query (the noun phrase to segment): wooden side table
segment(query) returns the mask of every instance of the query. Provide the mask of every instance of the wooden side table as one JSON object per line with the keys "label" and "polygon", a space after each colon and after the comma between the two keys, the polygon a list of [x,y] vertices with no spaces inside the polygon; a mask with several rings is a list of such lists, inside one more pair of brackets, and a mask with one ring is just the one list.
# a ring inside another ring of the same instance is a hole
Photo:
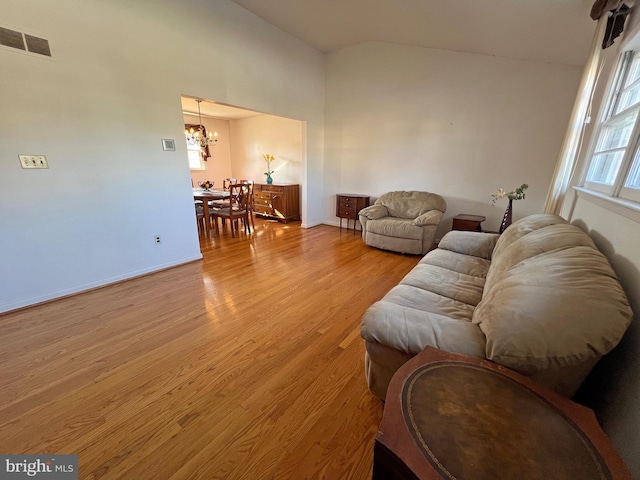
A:
{"label": "wooden side table", "polygon": [[375,442],[373,480],[407,479],[526,480],[554,479],[597,480],[633,479],[630,473],[597,422],[592,411],[553,392],[512,371],[488,361],[449,353],[428,347],[398,370],[393,377],[388,389],[382,422]]}
{"label": "wooden side table", "polygon": [[459,214],[453,218],[452,225],[452,230],[473,231],[482,231],[481,223],[486,220],[486,216],[463,214]]}
{"label": "wooden side table", "polygon": [[354,224],[353,228],[355,234],[358,217],[358,212],[369,205],[370,201],[370,196],[357,194],[336,194],[336,216],[340,218],[340,231],[342,227],[342,218],[347,219],[347,228],[349,228],[349,220],[353,220]]}

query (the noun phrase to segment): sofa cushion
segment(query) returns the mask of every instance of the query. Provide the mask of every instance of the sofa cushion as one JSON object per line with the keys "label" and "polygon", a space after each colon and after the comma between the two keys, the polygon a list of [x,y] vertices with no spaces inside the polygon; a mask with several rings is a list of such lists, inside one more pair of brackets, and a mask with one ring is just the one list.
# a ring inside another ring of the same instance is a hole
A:
{"label": "sofa cushion", "polygon": [[524,374],[532,374],[541,370],[572,366],[592,361],[607,353],[617,344],[631,321],[632,314],[624,293],[606,258],[592,246],[575,246],[542,253],[521,261],[514,267],[504,271],[474,311],[473,322],[479,325],[487,338],[486,355],[488,359]]}
{"label": "sofa cushion", "polygon": [[475,306],[481,301],[485,278],[476,277],[437,266],[419,263],[401,280],[400,285],[410,285],[420,289],[427,290],[447,298],[471,305]]}
{"label": "sofa cushion", "polygon": [[417,240],[421,240],[423,235],[423,231],[422,227],[414,225],[412,220],[392,217],[385,217],[372,222],[367,223],[367,232],[386,236]]}
{"label": "sofa cushion", "polygon": [[499,253],[494,255],[487,277],[484,296],[488,295],[496,281],[503,278],[504,273],[526,259],[552,251],[573,248],[577,246],[586,246],[596,249],[595,245],[589,236],[577,227],[569,224],[565,223],[545,226],[537,230],[531,230],[517,237],[510,243],[502,243]]}
{"label": "sofa cushion", "polygon": [[419,264],[433,265],[436,266],[475,277],[486,278],[487,273],[490,266],[490,260],[439,248],[432,251],[421,259]]}
{"label": "sofa cushion", "polygon": [[438,245],[438,248],[476,257],[483,258],[488,260],[492,259],[493,251],[500,236],[496,234],[464,231],[451,231],[444,235]]}
{"label": "sofa cushion", "polygon": [[566,220],[559,216],[546,214],[534,214],[518,220],[508,227],[500,237],[495,246],[492,257],[500,256],[501,251],[520,238],[534,231],[551,225],[562,224],[569,224]]}
{"label": "sofa cushion", "polygon": [[480,328],[472,323],[464,320],[456,320],[446,316],[414,309],[382,300],[371,306],[364,315],[361,325],[361,335],[366,341],[381,344],[415,356],[427,346],[431,346],[452,352],[464,354],[484,359],[485,349],[485,338]]}
{"label": "sofa cushion", "polygon": [[383,194],[375,202],[376,205],[382,205],[387,208],[390,216],[401,218],[407,218],[414,219],[431,210],[438,210],[442,212],[446,211],[446,203],[443,198],[439,195],[427,192],[415,191],[396,191]]}
{"label": "sofa cushion", "polygon": [[430,313],[441,315],[445,315],[457,320],[462,320],[471,322],[475,306],[452,299],[427,290],[410,285],[400,284],[392,288],[385,296],[382,300],[391,303]]}

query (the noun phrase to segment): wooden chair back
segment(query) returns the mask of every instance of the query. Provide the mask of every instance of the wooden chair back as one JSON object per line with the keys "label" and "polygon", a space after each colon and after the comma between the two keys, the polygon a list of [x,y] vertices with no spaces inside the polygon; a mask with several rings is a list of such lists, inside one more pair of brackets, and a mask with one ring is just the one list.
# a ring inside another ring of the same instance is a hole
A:
{"label": "wooden chair back", "polygon": [[217,218],[228,219],[231,227],[232,237],[235,237],[235,232],[238,228],[237,220],[242,220],[244,224],[245,233],[251,233],[250,228],[250,217],[251,207],[253,200],[253,183],[240,184],[235,183],[229,185],[229,196],[225,203],[226,205],[222,208],[214,208],[211,215],[214,218],[216,230],[218,230],[218,225]]}
{"label": "wooden chair back", "polygon": [[233,178],[226,178],[224,179],[223,180],[223,190],[228,191],[229,191],[229,189],[230,185],[234,184],[238,184],[237,179]]}

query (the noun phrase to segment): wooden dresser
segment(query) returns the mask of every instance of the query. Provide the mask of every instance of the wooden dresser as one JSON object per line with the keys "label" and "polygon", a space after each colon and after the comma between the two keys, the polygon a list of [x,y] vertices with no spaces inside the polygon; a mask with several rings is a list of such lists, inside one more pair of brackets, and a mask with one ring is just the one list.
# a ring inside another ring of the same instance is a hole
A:
{"label": "wooden dresser", "polygon": [[349,226],[349,220],[354,220],[354,232],[356,229],[356,225],[358,218],[358,212],[369,205],[370,201],[370,196],[358,194],[336,194],[336,216],[340,218],[340,230],[342,227],[342,218],[347,219],[347,229]]}
{"label": "wooden dresser", "polygon": [[255,213],[262,216],[279,220],[284,223],[296,220],[300,220],[300,193],[298,184],[260,184],[256,183],[254,186],[254,193]]}

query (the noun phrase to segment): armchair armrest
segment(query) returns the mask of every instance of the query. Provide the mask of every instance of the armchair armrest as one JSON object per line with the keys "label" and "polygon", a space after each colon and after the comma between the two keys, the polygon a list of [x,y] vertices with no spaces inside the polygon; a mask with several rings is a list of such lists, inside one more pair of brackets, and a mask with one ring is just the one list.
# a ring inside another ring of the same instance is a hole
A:
{"label": "armchair armrest", "polygon": [[387,208],[381,205],[372,205],[360,210],[359,215],[365,217],[370,220],[373,220],[385,217],[389,215]]}
{"label": "armchair armrest", "polygon": [[419,226],[438,225],[444,213],[436,209],[426,212],[419,216],[413,221],[414,225]]}
{"label": "armchair armrest", "polygon": [[438,248],[464,254],[482,258],[490,260],[496,243],[500,236],[497,234],[463,231],[457,231],[453,230],[444,235],[438,245]]}

